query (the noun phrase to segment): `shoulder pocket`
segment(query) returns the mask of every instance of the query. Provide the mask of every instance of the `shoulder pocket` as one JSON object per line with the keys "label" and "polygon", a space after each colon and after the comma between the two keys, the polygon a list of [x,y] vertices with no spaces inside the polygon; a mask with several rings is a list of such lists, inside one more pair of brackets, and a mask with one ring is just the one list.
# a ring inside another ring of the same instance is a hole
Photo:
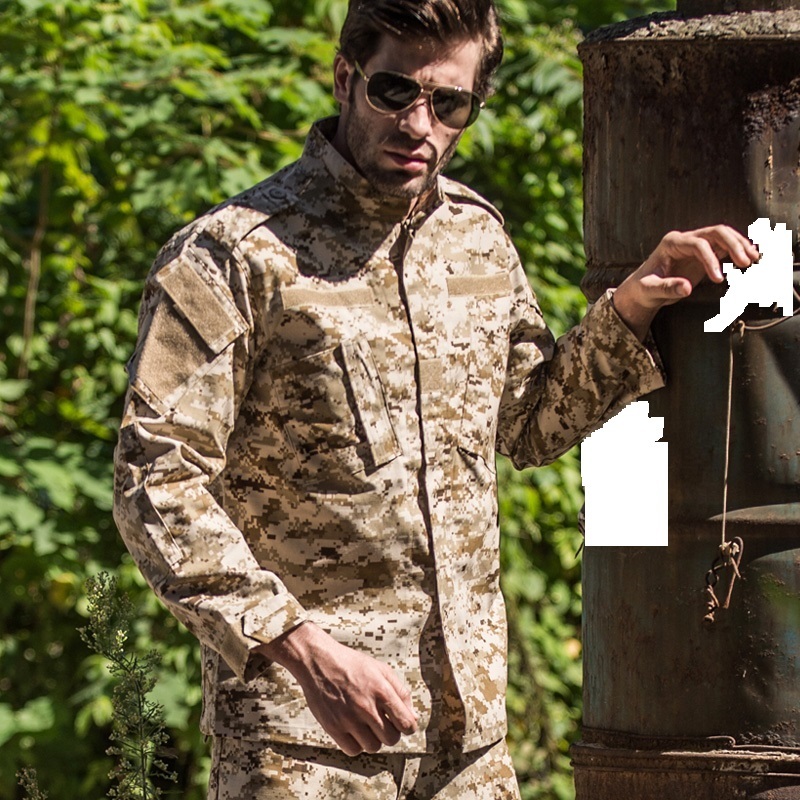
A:
{"label": "shoulder pocket", "polygon": [[155,306],[144,318],[137,349],[129,365],[131,385],[156,412],[163,413],[172,408],[192,379],[206,373],[217,356],[247,329],[247,325],[225,288],[217,282],[208,269],[191,251],[186,251],[182,256],[159,271],[154,280],[161,291],[155,293]]}

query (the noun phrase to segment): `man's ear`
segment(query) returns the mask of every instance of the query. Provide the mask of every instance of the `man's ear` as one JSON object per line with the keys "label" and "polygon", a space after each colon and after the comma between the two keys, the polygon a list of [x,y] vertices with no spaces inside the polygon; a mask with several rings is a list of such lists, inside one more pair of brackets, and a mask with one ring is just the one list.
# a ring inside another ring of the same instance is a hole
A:
{"label": "man's ear", "polygon": [[333,67],[334,83],[333,95],[335,99],[341,104],[349,103],[351,83],[355,74],[355,68],[340,54],[336,54]]}

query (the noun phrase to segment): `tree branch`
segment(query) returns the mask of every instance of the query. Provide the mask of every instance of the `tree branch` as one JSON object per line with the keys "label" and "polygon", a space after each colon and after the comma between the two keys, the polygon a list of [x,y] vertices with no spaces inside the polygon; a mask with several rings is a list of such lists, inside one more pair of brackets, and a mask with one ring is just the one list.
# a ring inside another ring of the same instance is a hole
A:
{"label": "tree branch", "polygon": [[42,168],[42,179],[40,189],[36,227],[31,243],[30,253],[26,261],[29,274],[24,313],[23,328],[23,345],[17,372],[18,379],[26,379],[28,375],[28,369],[34,332],[36,308],[41,275],[42,253],[42,247],[49,220],[49,205],[52,176],[52,166],[50,161],[44,161]]}

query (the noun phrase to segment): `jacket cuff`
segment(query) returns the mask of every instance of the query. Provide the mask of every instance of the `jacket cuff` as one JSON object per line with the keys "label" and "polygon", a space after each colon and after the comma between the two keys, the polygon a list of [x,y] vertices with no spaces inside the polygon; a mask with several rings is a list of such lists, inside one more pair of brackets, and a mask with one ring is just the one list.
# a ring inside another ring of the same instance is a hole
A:
{"label": "jacket cuff", "polygon": [[241,620],[243,636],[237,637],[230,648],[226,648],[222,655],[241,682],[247,683],[262,674],[271,663],[270,659],[255,650],[259,645],[271,641],[310,618],[300,602],[289,595],[283,595],[275,600],[281,600],[280,604],[266,606],[262,604],[255,606],[244,615]]}
{"label": "jacket cuff", "polygon": [[617,342],[613,356],[623,364],[628,375],[630,391],[640,396],[664,387],[666,383],[666,374],[664,365],[650,330],[642,343],[623,320],[613,305],[612,298],[615,289],[611,288],[602,295],[591,308],[587,316],[591,317],[591,326],[599,331],[605,331],[611,334],[611,341]]}

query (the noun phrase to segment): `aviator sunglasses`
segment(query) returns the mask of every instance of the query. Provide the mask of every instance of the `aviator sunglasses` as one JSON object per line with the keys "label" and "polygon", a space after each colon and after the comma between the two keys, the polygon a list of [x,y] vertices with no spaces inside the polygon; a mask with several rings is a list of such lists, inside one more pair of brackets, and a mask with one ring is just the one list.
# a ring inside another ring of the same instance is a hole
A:
{"label": "aviator sunglasses", "polygon": [[447,127],[460,130],[474,123],[485,103],[478,95],[459,86],[446,86],[420,81],[401,73],[385,70],[376,71],[369,77],[365,74],[358,62],[354,62],[357,71],[364,81],[367,103],[376,111],[386,114],[398,113],[406,110],[414,104],[422,94],[430,94],[432,112],[436,119]]}

